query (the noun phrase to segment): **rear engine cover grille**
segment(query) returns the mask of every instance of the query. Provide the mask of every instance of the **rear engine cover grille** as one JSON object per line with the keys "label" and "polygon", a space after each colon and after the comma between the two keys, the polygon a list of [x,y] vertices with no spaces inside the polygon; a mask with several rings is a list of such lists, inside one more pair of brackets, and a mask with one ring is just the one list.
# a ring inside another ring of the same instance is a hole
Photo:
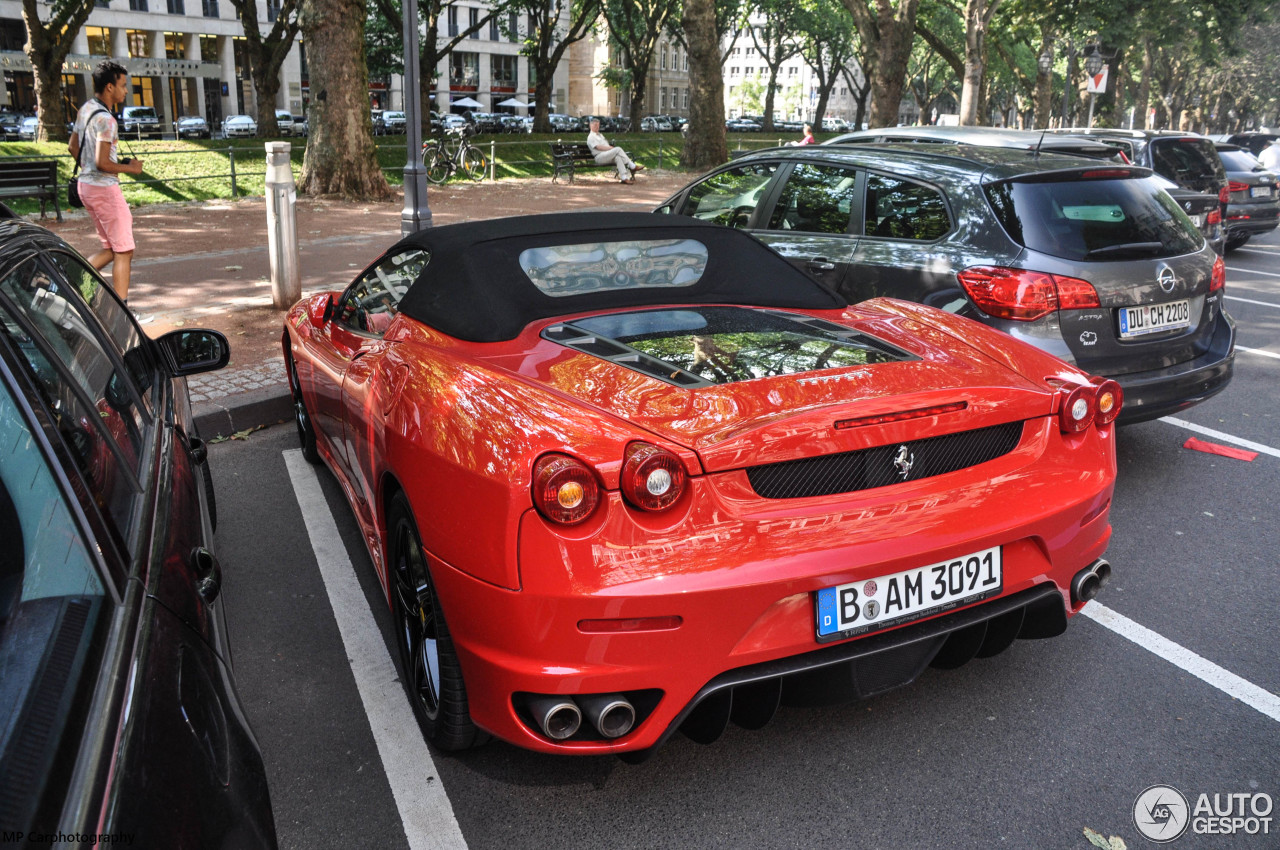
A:
{"label": "rear engine cover grille", "polygon": [[1023,431],[1023,422],[1017,421],[970,431],[842,453],[747,468],[750,484],[760,497],[777,499],[827,495],[864,490],[938,475],[978,465],[1006,454],[1017,446]]}

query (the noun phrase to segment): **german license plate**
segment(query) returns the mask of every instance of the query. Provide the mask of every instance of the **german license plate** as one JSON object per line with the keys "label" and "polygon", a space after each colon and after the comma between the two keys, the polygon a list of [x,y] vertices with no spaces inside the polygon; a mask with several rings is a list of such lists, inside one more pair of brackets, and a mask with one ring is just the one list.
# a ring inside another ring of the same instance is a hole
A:
{"label": "german license plate", "polygon": [[1271,196],[1271,188],[1267,186],[1255,186],[1250,188],[1250,197],[1255,198],[1263,197],[1268,198]]}
{"label": "german license plate", "polygon": [[1203,228],[1206,221],[1206,214],[1197,214],[1189,216],[1193,223],[1197,228]]}
{"label": "german license plate", "polygon": [[1188,299],[1172,302],[1121,308],[1120,313],[1120,338],[1126,339],[1163,331],[1188,327],[1190,323],[1190,307]]}
{"label": "german license plate", "polygon": [[1002,550],[998,546],[950,560],[893,574],[819,590],[815,596],[817,639],[820,643],[847,638],[879,630],[997,595],[1002,589]]}

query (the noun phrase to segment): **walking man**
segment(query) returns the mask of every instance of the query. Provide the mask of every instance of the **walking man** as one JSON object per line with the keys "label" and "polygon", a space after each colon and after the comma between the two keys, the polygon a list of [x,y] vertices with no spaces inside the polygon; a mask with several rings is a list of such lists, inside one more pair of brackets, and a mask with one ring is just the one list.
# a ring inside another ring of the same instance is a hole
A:
{"label": "walking man", "polygon": [[127,99],[128,71],[113,60],[103,60],[92,73],[95,93],[79,110],[69,148],[81,167],[78,183],[81,200],[94,223],[103,249],[87,259],[99,271],[111,263],[113,289],[127,303],[132,258],[135,247],[132,231],[132,216],[119,184],[118,173],[140,174],[144,167],[140,160],[126,158],[120,161],[117,156],[118,124],[112,113]]}
{"label": "walking man", "polygon": [[589,123],[589,132],[587,143],[594,157],[595,162],[601,165],[612,164],[616,166],[619,180],[624,183],[634,183],[634,172],[644,170],[644,166],[635,163],[622,148],[610,145],[600,132],[600,123],[598,118],[592,118]]}

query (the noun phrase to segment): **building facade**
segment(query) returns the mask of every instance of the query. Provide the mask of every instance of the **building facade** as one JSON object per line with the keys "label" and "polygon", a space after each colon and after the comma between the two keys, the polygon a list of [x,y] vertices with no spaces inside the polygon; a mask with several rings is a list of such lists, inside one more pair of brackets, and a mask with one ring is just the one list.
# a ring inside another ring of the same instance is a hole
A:
{"label": "building facade", "polygon": [[[571,46],[569,63],[570,69],[568,111],[574,115],[623,115],[623,95],[620,90],[607,87],[599,76],[604,69],[618,64],[619,58],[616,50],[609,45],[607,31],[602,24],[596,33]],[[679,42],[664,33],[659,40],[647,78],[645,114],[663,114],[687,117],[689,110],[689,80],[687,52]],[[627,116],[637,120],[644,116]]]}
{"label": "building facade", "polygon": [[[250,78],[242,26],[229,0],[101,0],[75,39],[63,69],[68,110],[74,110],[93,94],[92,69],[104,58],[113,58],[130,72],[130,93],[125,105],[154,106],[165,128],[182,116],[203,115],[214,128],[228,115],[247,114],[257,118],[256,98]],[[27,39],[20,0],[0,0],[0,70],[4,70],[0,106],[32,115],[35,111],[34,81],[30,63],[21,48]],[[305,79],[301,44],[296,42],[281,69],[281,85],[275,107],[301,114],[305,106]],[[259,8],[262,30],[269,30],[279,9],[278,0],[269,0]]]}

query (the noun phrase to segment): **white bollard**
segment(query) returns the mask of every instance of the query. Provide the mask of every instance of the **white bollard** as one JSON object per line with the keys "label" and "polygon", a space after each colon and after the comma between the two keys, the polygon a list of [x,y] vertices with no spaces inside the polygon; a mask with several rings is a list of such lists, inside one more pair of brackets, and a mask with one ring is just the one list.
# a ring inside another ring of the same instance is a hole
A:
{"label": "white bollard", "polygon": [[270,274],[273,304],[276,309],[286,309],[301,299],[301,287],[296,219],[296,188],[292,173],[290,156],[291,144],[286,142],[270,142],[265,145],[267,157],[266,176],[266,204]]}

